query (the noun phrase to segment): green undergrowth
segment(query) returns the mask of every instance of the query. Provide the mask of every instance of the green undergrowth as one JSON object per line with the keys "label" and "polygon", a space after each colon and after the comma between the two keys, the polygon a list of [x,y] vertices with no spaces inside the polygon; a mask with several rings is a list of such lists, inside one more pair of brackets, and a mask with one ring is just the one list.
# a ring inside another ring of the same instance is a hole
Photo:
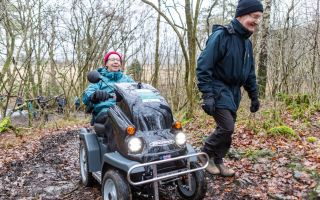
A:
{"label": "green undergrowth", "polygon": [[2,133],[8,130],[12,127],[11,124],[11,122],[10,117],[4,117],[0,122],[0,133]]}
{"label": "green undergrowth", "polygon": [[181,122],[182,126],[184,126],[189,123],[192,122],[192,118],[182,118]]}
{"label": "green undergrowth", "polygon": [[[282,93],[278,93],[275,101],[266,100],[262,100],[262,105],[260,111],[256,114],[248,114],[248,109],[244,107],[239,109],[241,113],[239,118],[238,123],[244,123],[246,127],[252,130],[253,132],[269,136],[276,137],[280,136],[283,137],[299,139],[299,135],[296,131],[292,129],[291,125],[291,121],[298,120],[299,126],[300,129],[310,128],[314,122],[312,116],[320,111],[320,102],[316,102],[311,96],[306,94],[301,94],[289,95]],[[307,141],[311,142],[316,142],[314,138],[311,138]],[[247,107],[249,105],[244,105]]]}
{"label": "green undergrowth", "polygon": [[275,156],[275,154],[272,150],[264,148],[265,149],[259,149],[249,148],[244,150],[242,149],[235,149],[231,148],[228,153],[227,156],[230,158],[238,160],[245,157],[249,159],[250,160],[255,162],[259,160],[259,158],[269,158]]}
{"label": "green undergrowth", "polygon": [[268,135],[271,136],[283,136],[287,138],[299,138],[299,135],[291,128],[287,126],[283,125],[275,127],[269,129],[267,132]]}
{"label": "green undergrowth", "polygon": [[306,141],[310,143],[315,143],[318,139],[318,138],[311,136],[309,137],[308,138],[307,136]]}
{"label": "green undergrowth", "polygon": [[244,152],[244,156],[249,158],[250,160],[257,161],[259,158],[270,157],[274,156],[274,152],[271,151],[273,150],[267,149],[248,149]]}
{"label": "green undergrowth", "polygon": [[292,118],[296,120],[296,119],[305,121],[309,121],[311,115],[320,110],[320,104],[319,102],[315,102],[313,101],[311,96],[307,94],[301,94],[289,95],[282,93],[277,93],[277,98],[286,105],[288,111],[292,114]]}
{"label": "green undergrowth", "polygon": [[264,119],[261,123],[262,123],[262,127],[264,130],[268,130],[274,127],[279,126],[284,124],[282,117],[281,119],[281,114],[279,110],[265,110],[261,113]]}

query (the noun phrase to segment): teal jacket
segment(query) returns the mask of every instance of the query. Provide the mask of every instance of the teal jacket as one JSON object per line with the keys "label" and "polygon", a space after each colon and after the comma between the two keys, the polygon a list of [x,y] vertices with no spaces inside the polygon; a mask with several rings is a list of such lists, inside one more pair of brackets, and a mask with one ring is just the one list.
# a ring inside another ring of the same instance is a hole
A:
{"label": "teal jacket", "polygon": [[252,33],[245,29],[237,19],[233,19],[228,26],[214,26],[213,31],[207,42],[206,47],[202,52],[198,59],[196,73],[197,73],[198,85],[199,90],[203,93],[209,93],[213,94],[217,108],[229,109],[234,112],[236,112],[239,106],[241,98],[241,92],[240,88],[243,86],[248,93],[250,98],[253,99],[258,98],[258,86],[257,88],[255,69],[253,55],[252,45],[249,39]]}
{"label": "teal jacket", "polygon": [[115,72],[110,72],[104,67],[102,67],[97,70],[101,75],[102,79],[97,83],[90,83],[86,90],[84,92],[82,96],[82,100],[84,104],[88,107],[92,107],[89,110],[93,109],[93,114],[96,115],[103,111],[107,111],[111,106],[116,104],[116,102],[114,98],[110,98],[106,101],[103,101],[95,104],[90,101],[91,97],[92,94],[97,90],[104,90],[108,92],[109,94],[114,93],[114,89],[113,85],[116,83],[125,82],[134,82],[132,78],[126,75],[121,71]]}

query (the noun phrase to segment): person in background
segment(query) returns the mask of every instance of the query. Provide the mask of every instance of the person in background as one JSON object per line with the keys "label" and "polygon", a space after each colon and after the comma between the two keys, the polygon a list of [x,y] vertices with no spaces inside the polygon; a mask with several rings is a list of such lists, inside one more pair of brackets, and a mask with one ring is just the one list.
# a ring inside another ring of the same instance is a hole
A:
{"label": "person in background", "polygon": [[23,98],[20,96],[18,96],[16,100],[16,104],[19,110],[19,112],[22,112],[23,108],[23,106],[22,106],[24,102]]}
{"label": "person in background", "polygon": [[33,106],[32,101],[33,100],[29,100],[27,104],[28,107],[28,111],[32,114],[32,118],[35,119],[36,117],[37,112],[36,111]]}
{"label": "person in background", "polygon": [[64,109],[66,105],[66,99],[63,95],[63,97],[57,97],[56,102],[57,100],[58,106],[58,113],[64,113]]}
{"label": "person in background", "polygon": [[46,98],[40,95],[38,96],[37,97],[37,102],[42,110],[46,109],[47,107],[47,102]]}
{"label": "person in background", "polygon": [[[249,38],[256,30],[261,20],[263,11],[263,4],[258,0],[239,0],[236,10],[235,17],[227,26],[215,25],[211,34],[206,43],[206,47],[200,55],[197,61],[197,66],[196,70],[198,82],[198,87],[202,95],[202,109],[209,115],[213,117],[216,123],[216,129],[209,136],[206,140],[202,150],[208,154],[210,158],[208,167],[205,169],[212,174],[220,174],[223,176],[233,176],[236,172],[223,164],[223,159],[230,148],[232,141],[232,135],[235,129],[236,115],[241,99],[241,89],[242,85],[248,94],[251,101],[250,112],[258,112],[260,105],[258,98],[258,92],[253,55],[252,45]],[[205,158],[200,156],[199,160],[204,164]]]}
{"label": "person in background", "polygon": [[46,110],[48,107],[48,100],[43,96],[40,95],[36,97],[37,101],[37,102],[41,109],[40,111],[40,115],[44,117],[44,119],[46,122],[49,121],[49,115],[47,111]]}
{"label": "person in background", "polygon": [[97,69],[100,74],[102,79],[97,83],[90,83],[86,90],[84,92],[82,96],[82,101],[87,107],[86,111],[91,110],[93,115],[92,122],[104,123],[107,118],[107,111],[110,107],[116,103],[116,99],[111,97],[110,93],[114,93],[113,85],[116,83],[125,82],[134,82],[132,78],[124,74],[121,70],[122,62],[123,62],[121,54],[115,51],[110,51],[105,55],[103,60],[104,66]]}

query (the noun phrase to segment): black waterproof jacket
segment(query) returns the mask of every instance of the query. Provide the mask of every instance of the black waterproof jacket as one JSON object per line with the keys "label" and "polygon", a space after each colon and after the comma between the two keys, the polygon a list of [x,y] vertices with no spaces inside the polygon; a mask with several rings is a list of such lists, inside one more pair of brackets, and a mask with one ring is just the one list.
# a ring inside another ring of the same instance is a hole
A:
{"label": "black waterproof jacket", "polygon": [[213,93],[217,108],[221,108],[228,109],[234,112],[236,112],[239,106],[241,98],[241,86],[243,86],[248,93],[251,99],[258,98],[258,94],[255,71],[252,46],[251,41],[248,39],[252,33],[242,26],[242,25],[237,19],[233,19],[227,26],[215,25],[213,27],[212,33],[208,39],[205,48],[200,55],[197,61],[197,66],[196,70],[198,82],[198,88],[203,94],[208,93]]}

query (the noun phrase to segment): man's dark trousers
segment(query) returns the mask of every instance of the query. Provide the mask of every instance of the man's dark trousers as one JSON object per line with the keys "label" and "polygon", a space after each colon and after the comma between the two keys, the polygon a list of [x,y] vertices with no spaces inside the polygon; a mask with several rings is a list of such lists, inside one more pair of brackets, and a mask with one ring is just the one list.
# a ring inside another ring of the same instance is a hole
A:
{"label": "man's dark trousers", "polygon": [[227,109],[222,109],[216,108],[214,113],[213,116],[216,122],[217,126],[214,132],[206,139],[205,144],[202,150],[208,154],[210,158],[214,157],[214,162],[215,164],[219,164],[223,163],[223,159],[227,153],[231,145],[232,139],[232,135],[234,131],[236,118],[236,113],[234,113]]}

